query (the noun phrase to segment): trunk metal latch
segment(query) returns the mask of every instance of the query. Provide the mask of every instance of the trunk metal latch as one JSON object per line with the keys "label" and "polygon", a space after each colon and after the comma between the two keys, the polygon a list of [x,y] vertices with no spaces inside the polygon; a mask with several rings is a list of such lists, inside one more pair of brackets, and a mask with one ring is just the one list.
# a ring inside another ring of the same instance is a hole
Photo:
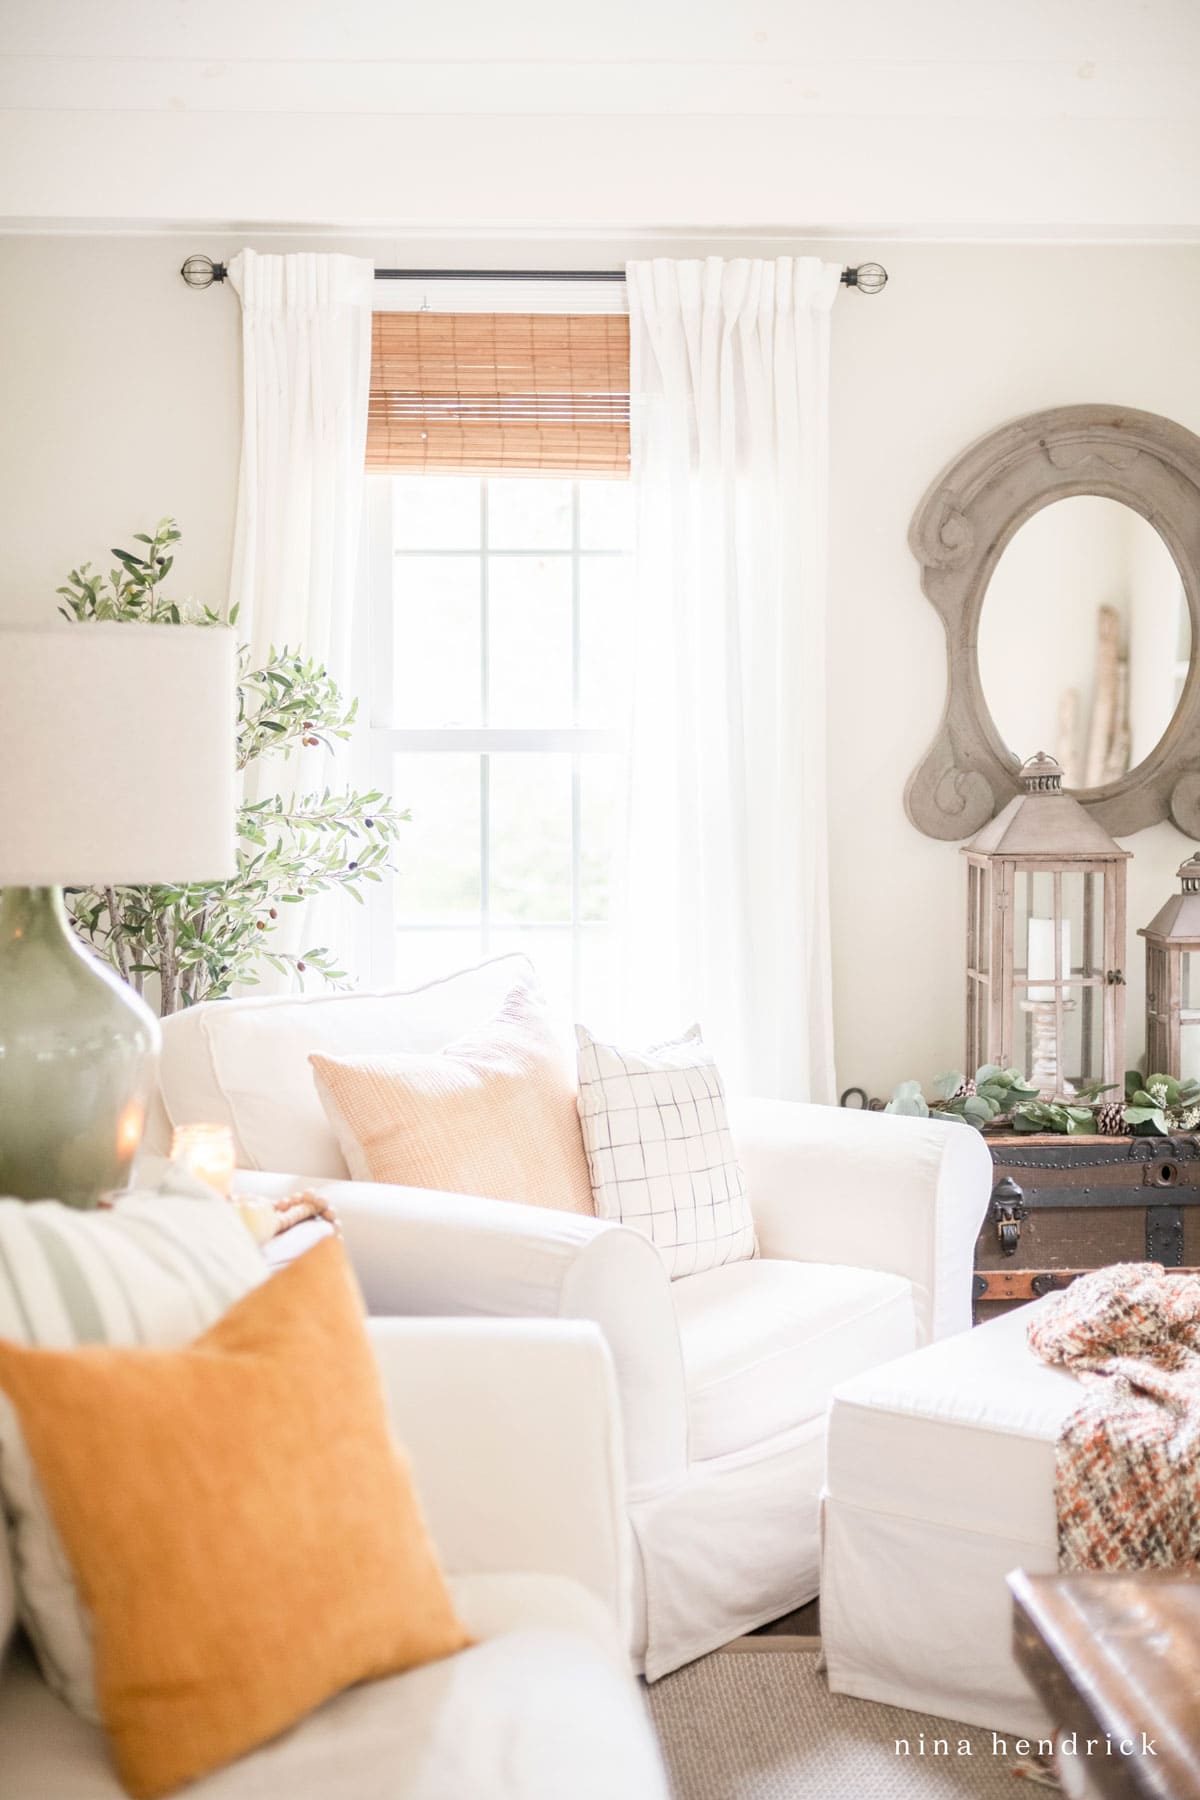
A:
{"label": "trunk metal latch", "polygon": [[1022,1222],[1028,1217],[1021,1189],[1011,1178],[1006,1176],[994,1188],[991,1199],[990,1214],[996,1226],[1002,1255],[1009,1258],[1016,1253],[1019,1242]]}

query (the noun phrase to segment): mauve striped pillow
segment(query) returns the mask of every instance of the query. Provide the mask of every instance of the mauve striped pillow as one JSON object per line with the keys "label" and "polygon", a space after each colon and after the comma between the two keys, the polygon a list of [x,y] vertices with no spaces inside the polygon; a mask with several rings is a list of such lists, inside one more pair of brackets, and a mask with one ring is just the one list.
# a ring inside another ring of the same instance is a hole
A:
{"label": "mauve striped pillow", "polygon": [[[243,1294],[265,1279],[270,1270],[233,1208],[187,1174],[171,1170],[157,1190],[128,1194],[111,1209],[83,1212],[52,1201],[0,1200],[0,1336],[31,1346],[64,1349],[87,1343],[170,1348],[185,1344],[206,1330]],[[35,1647],[46,1680],[73,1709],[97,1721],[89,1622],[75,1591],[70,1568],[47,1509],[10,1401],[0,1392],[0,1494],[7,1516],[19,1614]]]}

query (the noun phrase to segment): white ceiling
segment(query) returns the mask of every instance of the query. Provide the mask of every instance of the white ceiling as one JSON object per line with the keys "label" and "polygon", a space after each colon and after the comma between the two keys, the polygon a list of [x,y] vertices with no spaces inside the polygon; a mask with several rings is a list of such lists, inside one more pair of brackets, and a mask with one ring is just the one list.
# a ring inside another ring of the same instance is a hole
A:
{"label": "white ceiling", "polygon": [[700,228],[951,236],[1200,237],[1200,0],[594,0],[221,0],[0,0],[0,217],[13,227],[53,224],[224,224],[413,231]]}

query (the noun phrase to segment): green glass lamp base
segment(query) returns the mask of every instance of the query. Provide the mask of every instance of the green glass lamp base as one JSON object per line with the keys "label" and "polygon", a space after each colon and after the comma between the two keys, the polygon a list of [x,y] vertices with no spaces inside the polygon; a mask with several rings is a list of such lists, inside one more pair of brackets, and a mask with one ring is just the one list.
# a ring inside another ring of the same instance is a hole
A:
{"label": "green glass lamp base", "polygon": [[0,893],[0,1196],[56,1199],[81,1207],[94,1206],[104,1193],[128,1186],[154,1080],[160,1036],[157,1020],[139,996],[79,941],[69,926],[60,888],[9,888]]}

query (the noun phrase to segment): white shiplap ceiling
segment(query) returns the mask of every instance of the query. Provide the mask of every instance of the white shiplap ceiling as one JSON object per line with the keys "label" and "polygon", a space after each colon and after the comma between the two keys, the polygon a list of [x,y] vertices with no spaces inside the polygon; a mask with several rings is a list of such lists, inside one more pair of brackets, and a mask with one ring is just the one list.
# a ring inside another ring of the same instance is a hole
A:
{"label": "white shiplap ceiling", "polygon": [[1200,0],[697,0],[295,0],[2,0],[0,7],[0,217],[11,227],[59,222],[197,223],[382,230],[661,228],[952,235],[1183,238],[1200,236]]}

